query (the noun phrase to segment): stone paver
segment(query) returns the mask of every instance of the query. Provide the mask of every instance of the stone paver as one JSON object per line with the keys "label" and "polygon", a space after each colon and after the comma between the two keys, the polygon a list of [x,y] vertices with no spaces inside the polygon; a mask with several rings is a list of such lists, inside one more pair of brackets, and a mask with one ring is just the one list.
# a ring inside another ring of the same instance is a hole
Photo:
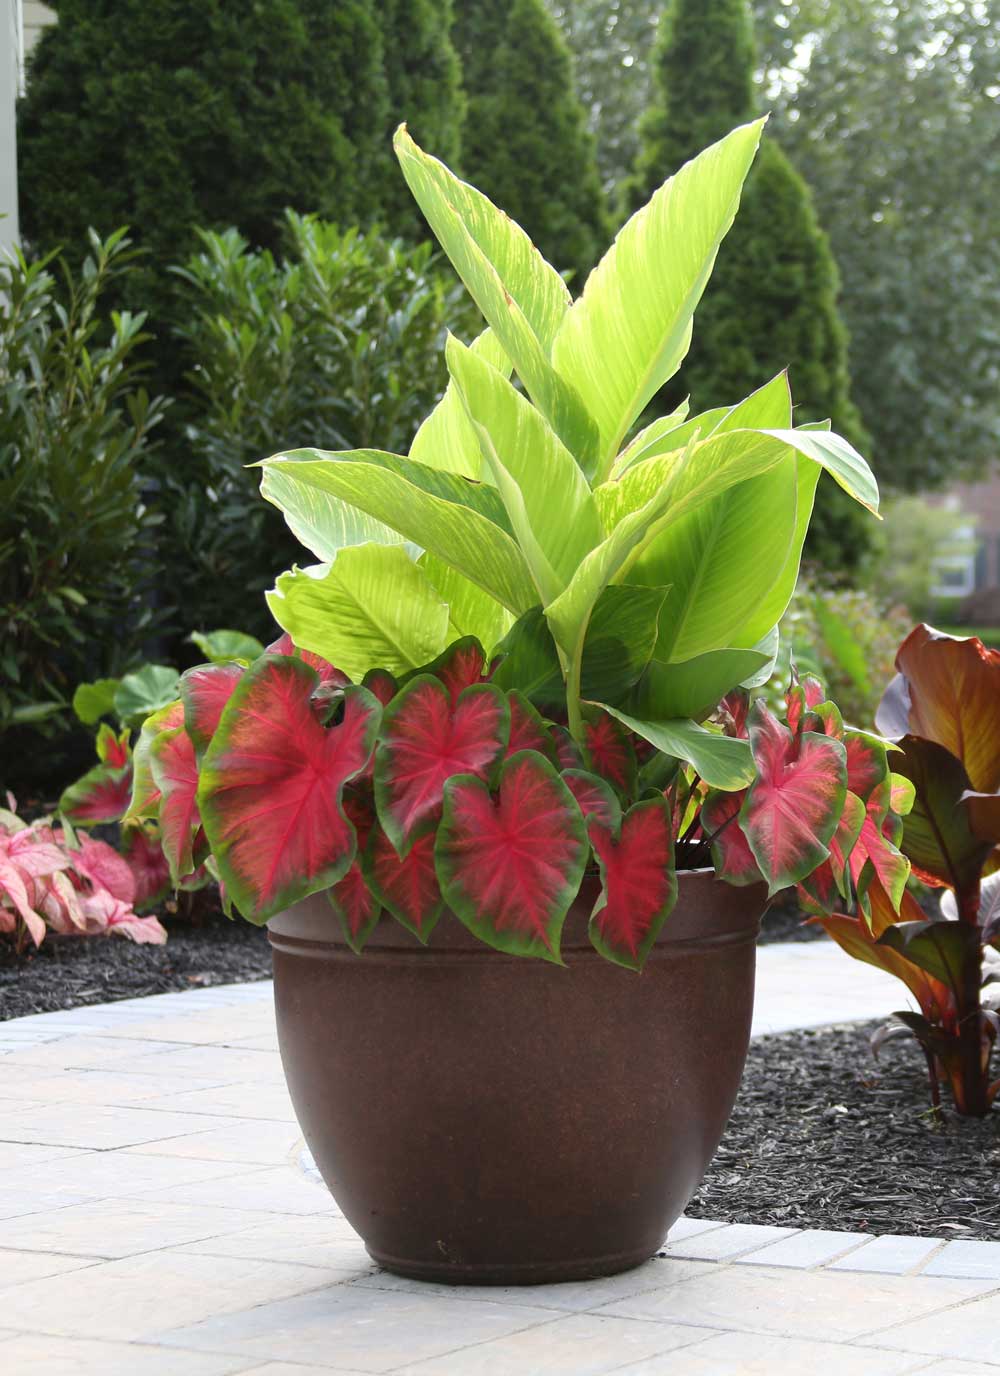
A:
{"label": "stone paver", "polygon": [[[270,986],[266,983],[154,997],[0,1024],[0,1367],[3,1376],[355,1376],[367,1373],[419,1376],[798,1376],[1000,1376],[1000,1244],[731,1225],[716,1220],[680,1219],[659,1257],[631,1272],[595,1282],[505,1289],[427,1285],[378,1271],[316,1177],[289,1104],[277,1051]],[[898,984],[818,944],[768,947],[760,953],[756,1033],[883,1016],[903,1002]]]}

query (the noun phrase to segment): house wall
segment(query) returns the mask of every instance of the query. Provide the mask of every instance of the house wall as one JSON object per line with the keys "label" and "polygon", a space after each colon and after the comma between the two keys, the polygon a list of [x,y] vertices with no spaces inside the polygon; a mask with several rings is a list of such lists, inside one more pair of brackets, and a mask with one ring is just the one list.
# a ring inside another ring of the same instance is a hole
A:
{"label": "house wall", "polygon": [[53,10],[39,0],[23,0],[23,16],[24,48],[25,56],[30,54],[42,31],[47,25],[56,22],[56,15]]}

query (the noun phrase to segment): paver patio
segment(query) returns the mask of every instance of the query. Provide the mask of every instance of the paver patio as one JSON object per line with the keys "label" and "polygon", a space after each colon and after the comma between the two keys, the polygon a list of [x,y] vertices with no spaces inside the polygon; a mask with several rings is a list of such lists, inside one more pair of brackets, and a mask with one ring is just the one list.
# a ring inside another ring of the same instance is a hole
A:
{"label": "paver patio", "polygon": [[[395,1373],[399,1376],[606,1376],[713,1376],[755,1372],[776,1376],[892,1376],[920,1372],[951,1376],[1000,1374],[1000,1244],[734,1226],[693,1219],[677,1224],[662,1256],[627,1274],[596,1282],[515,1289],[454,1288],[406,1281],[378,1271],[314,1174],[288,1101],[276,1047],[269,983],[162,996],[0,1023],[0,1372],[13,1376],[308,1376],[312,1373]],[[879,1016],[899,1005],[899,986],[885,975],[847,961],[823,943],[762,948],[755,1029],[757,1033]]]}

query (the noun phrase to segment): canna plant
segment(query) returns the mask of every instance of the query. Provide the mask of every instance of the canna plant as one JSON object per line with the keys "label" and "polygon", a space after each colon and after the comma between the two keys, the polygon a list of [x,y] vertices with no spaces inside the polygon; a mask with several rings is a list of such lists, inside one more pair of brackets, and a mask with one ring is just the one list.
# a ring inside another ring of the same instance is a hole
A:
{"label": "canna plant", "polygon": [[897,1012],[900,1025],[875,1035],[914,1036],[927,1057],[933,1107],[940,1107],[940,1080],[948,1082],[958,1113],[983,1117],[1000,1093],[1000,1079],[992,1080],[990,1062],[1000,1023],[995,952],[1000,946],[1000,652],[986,648],[978,638],[958,639],[921,624],[903,641],[896,658],[897,673],[884,694],[876,716],[876,727],[897,746],[892,765],[912,797],[912,805],[901,825],[901,849],[921,882],[942,892],[940,910],[927,916],[912,893],[893,890],[890,877],[880,869],[870,888],[870,911],[853,915],[834,913],[818,918],[832,937],[851,955],[899,976],[918,1002],[921,1012]]}
{"label": "canna plant", "polygon": [[[761,137],[762,121],[738,129],[684,167],[627,223],[576,301],[518,226],[399,130],[395,149],[415,199],[487,323],[470,346],[447,340],[448,388],[403,456],[370,449],[330,453],[305,448],[262,461],[261,491],[320,563],[280,574],[267,602],[284,635],[252,664],[203,665],[182,676],[179,698],[146,719],[135,752],[130,819],[157,818],[175,883],[203,864],[221,880],[225,901],[260,923],[312,892],[326,891],[352,945],[360,951],[383,911],[425,941],[447,910],[496,949],[560,962],[560,929],[576,897],[591,907],[591,940],[608,958],[638,970],[677,896],[677,871],[715,858],[722,877],[778,888],[811,880],[841,840],[852,740],[827,726],[837,710],[791,690],[788,725],[746,695],[769,677],[822,472],[876,513],[878,488],[863,458],[825,426],[795,428],[784,374],[736,405],[690,417],[686,408],[638,428],[644,409],[685,358],[697,306]],[[724,841],[742,838],[755,862],[736,871]]]}

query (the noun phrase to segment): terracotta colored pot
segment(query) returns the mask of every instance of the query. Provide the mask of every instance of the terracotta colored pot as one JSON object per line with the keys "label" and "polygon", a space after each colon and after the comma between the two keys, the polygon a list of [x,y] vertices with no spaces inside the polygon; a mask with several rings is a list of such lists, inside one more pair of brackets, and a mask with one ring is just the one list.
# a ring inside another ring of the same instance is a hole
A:
{"label": "terracotta colored pot", "polygon": [[680,875],[680,898],[640,976],[607,962],[590,947],[585,927],[595,894],[586,887],[567,920],[562,947],[568,968],[504,955],[480,944],[451,914],[445,914],[426,949],[396,923],[381,922],[360,958],[345,945],[325,896],[315,895],[270,922],[279,1040],[289,1090],[307,1143],[331,1192],[378,1264],[405,1276],[459,1283],[512,1284],[596,1277],[634,1267],[653,1255],[697,1187],[715,1151],[735,1099],[750,1035],[756,942],[764,888],[734,889],[703,870]]}

